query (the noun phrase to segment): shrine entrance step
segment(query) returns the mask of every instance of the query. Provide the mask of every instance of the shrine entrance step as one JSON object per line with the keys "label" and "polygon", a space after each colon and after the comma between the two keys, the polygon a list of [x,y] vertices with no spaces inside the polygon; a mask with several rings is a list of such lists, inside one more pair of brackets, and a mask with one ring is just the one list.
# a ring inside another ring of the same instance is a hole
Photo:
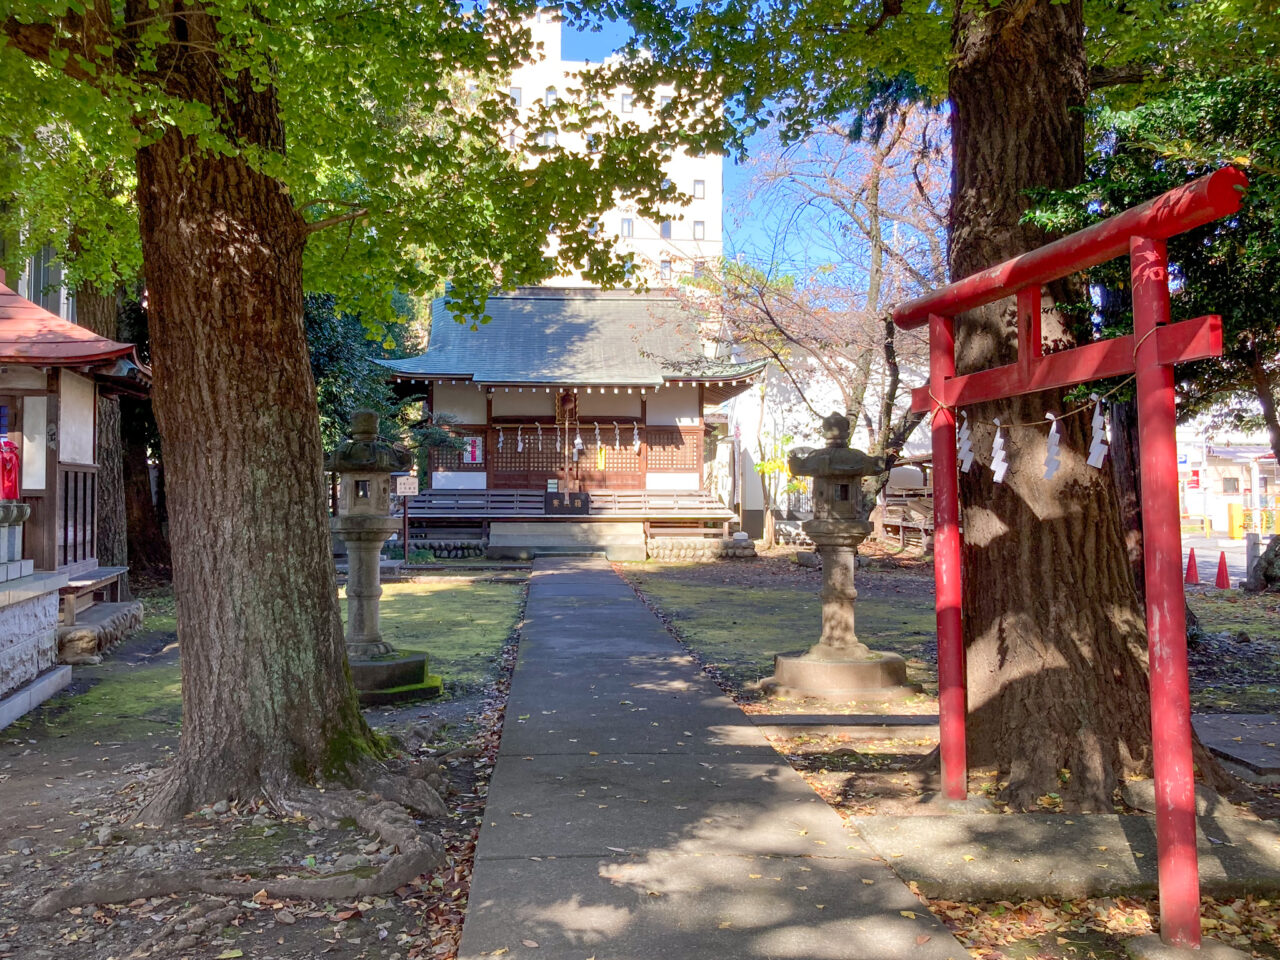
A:
{"label": "shrine entrance step", "polygon": [[968,953],[922,903],[773,749],[747,716],[721,692],[604,560],[535,560],[499,753],[479,840],[459,960],[501,956],[506,960],[649,960],[653,958],[822,958],[826,960],[962,960]]}
{"label": "shrine entrance step", "polygon": [[488,554],[489,559],[529,559],[542,556],[589,555],[602,554],[612,561],[642,561],[647,557],[643,522],[549,520],[522,522],[493,522],[490,526]]}

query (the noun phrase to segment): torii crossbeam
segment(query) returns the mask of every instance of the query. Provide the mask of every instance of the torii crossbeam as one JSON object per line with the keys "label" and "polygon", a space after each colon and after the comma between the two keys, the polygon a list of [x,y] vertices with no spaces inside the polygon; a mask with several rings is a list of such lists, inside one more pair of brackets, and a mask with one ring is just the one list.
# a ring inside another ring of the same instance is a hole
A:
{"label": "torii crossbeam", "polygon": [[[931,411],[934,476],[935,561],[942,779],[945,796],[962,800],[967,794],[965,654],[961,630],[961,570],[955,408],[1125,374],[1135,374],[1139,428],[1142,518],[1145,566],[1162,939],[1170,945],[1200,946],[1199,894],[1189,689],[1188,682],[1175,431],[1174,363],[1222,355],[1221,317],[1208,316],[1171,324],[1166,239],[1238,211],[1247,178],[1229,166],[1092,226],[899,306],[892,318],[903,329],[929,324],[930,384],[912,391],[912,411]],[[1130,259],[1135,333],[1044,355],[1040,327],[1042,285],[1127,254]],[[1018,362],[961,376],[955,376],[955,322],[958,314],[1010,296],[1017,296]]]}

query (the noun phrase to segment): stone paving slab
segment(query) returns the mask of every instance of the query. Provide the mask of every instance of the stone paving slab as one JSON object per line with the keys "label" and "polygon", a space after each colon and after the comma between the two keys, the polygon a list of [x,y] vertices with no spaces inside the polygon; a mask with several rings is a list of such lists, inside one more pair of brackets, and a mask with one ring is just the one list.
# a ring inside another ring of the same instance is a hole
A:
{"label": "stone paving slab", "polygon": [[869,854],[864,844],[794,772],[775,755],[767,760],[696,754],[666,756],[536,757],[504,764],[493,780],[484,827],[488,832],[485,856],[502,858],[539,855],[580,856],[660,850],[678,853],[720,853],[839,858]]}
{"label": "stone paving slab", "polygon": [[[1044,896],[1067,897],[1156,894],[1157,862],[1155,823],[1151,816],[1093,815],[962,815],[852,818],[851,822],[875,852],[889,862],[901,878],[916,882],[924,896],[946,899],[1016,899]],[[1270,823],[1239,818],[1198,818],[1201,891],[1207,895],[1280,895],[1280,829]]]}
{"label": "stone paving slab", "polygon": [[577,706],[560,701],[553,707],[545,694],[527,701],[521,698],[508,702],[508,716],[500,748],[500,755],[570,754],[585,757],[593,750],[600,754],[729,753],[739,754],[748,749],[766,758],[776,758],[776,752],[738,711],[673,701],[652,710],[629,712],[627,707]]}
{"label": "stone paving slab", "polygon": [[1270,781],[1280,776],[1280,716],[1272,714],[1212,714],[1194,716],[1193,725],[1202,742],[1215,754],[1244,768],[1243,774],[1253,779]]}
{"label": "stone paving slab", "polygon": [[621,583],[606,562],[575,559],[536,562],[500,749],[480,837],[460,957],[469,960],[498,955],[510,960],[692,960],[696,958],[828,960],[966,960],[964,949],[905,886],[771,748],[761,732],[699,669],[633,594],[627,602],[608,586]]}
{"label": "stone paving slab", "polygon": [[459,959],[470,960],[499,956],[506,960],[771,960],[968,960],[968,953],[885,866],[879,862],[790,858],[655,855],[644,857],[492,860],[477,864]]}

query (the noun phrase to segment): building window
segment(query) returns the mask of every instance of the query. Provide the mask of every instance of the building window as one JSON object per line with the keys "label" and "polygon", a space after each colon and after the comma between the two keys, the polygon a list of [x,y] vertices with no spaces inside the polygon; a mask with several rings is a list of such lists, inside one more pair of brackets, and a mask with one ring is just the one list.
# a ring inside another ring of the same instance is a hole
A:
{"label": "building window", "polygon": [[693,239],[699,241],[705,239],[705,221],[694,221],[693,228]]}
{"label": "building window", "polygon": [[634,110],[634,95],[628,91],[621,94],[621,113],[632,113]]}
{"label": "building window", "polygon": [[1237,494],[1240,492],[1239,483],[1239,479],[1235,477],[1225,477],[1223,480],[1223,494]]}
{"label": "building window", "polygon": [[516,134],[514,131],[508,133],[507,139],[508,143],[508,148],[513,151],[515,150],[517,145]]}
{"label": "building window", "polygon": [[598,235],[600,231],[600,224],[598,220],[591,220],[588,225],[588,236],[594,237]]}
{"label": "building window", "polygon": [[1269,477],[1265,475],[1259,475],[1259,493],[1267,493],[1269,490]]}
{"label": "building window", "polygon": [[660,106],[664,107],[672,102],[672,96],[661,96],[660,99]]}
{"label": "building window", "polygon": [[620,235],[625,238],[630,238],[634,236],[634,221],[630,218],[623,218],[621,221]]}
{"label": "building window", "polygon": [[705,180],[695,180],[693,186],[693,195],[695,199],[704,199],[706,194],[705,185]]}
{"label": "building window", "polygon": [[510,88],[510,96],[514,106],[517,107],[522,107],[522,88],[514,86]]}
{"label": "building window", "polygon": [[705,273],[705,261],[701,260],[695,260],[693,263],[693,279],[701,279]]}
{"label": "building window", "polygon": [[664,260],[660,262],[660,275],[662,280],[670,280],[672,276],[672,264],[670,260]]}
{"label": "building window", "polygon": [[558,100],[558,95],[556,87],[552,86],[545,89],[544,102],[547,107],[554,106]]}
{"label": "building window", "polygon": [[660,235],[662,239],[671,239],[672,235],[672,225],[671,221],[667,220],[660,223]]}
{"label": "building window", "polygon": [[557,135],[555,131],[548,130],[543,132],[540,137],[541,144],[545,147],[552,147],[556,145],[557,141]]}

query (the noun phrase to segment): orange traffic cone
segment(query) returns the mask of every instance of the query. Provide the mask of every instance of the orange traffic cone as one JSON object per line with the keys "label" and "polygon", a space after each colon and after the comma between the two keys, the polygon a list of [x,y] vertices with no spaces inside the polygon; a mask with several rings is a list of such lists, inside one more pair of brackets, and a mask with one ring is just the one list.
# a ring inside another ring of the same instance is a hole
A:
{"label": "orange traffic cone", "polygon": [[1224,550],[1220,556],[1216,579],[1216,587],[1220,589],[1230,589],[1231,584]]}
{"label": "orange traffic cone", "polygon": [[1190,548],[1186,570],[1185,579],[1185,583],[1191,585],[1200,583],[1194,548]]}

